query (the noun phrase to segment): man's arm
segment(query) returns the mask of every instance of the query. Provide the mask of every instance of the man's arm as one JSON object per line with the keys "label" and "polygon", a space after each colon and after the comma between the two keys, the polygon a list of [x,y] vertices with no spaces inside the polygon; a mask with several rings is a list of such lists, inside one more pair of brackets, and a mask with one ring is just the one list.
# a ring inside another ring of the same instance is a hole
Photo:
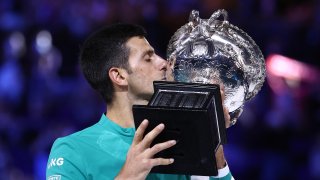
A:
{"label": "man's arm", "polygon": [[63,180],[66,179],[77,179],[81,180],[82,179],[86,179],[84,172],[84,168],[85,169],[81,155],[77,152],[75,147],[70,140],[63,138],[58,138],[54,143],[51,150],[48,161],[46,172],[46,179],[48,180],[59,179]]}
{"label": "man's arm", "polygon": [[[226,161],[224,154],[223,146],[221,145],[220,145],[215,155],[216,156],[216,160],[218,172],[218,175],[216,176],[210,177],[209,179],[231,180],[234,179],[232,176]],[[226,128],[229,128],[231,123],[230,120],[229,110],[225,107],[224,103],[225,97],[224,91],[224,87],[225,86],[221,85],[221,89],[220,91],[222,99],[223,108],[225,120],[225,124]]]}
{"label": "man's arm", "polygon": [[224,156],[223,146],[221,144],[220,146],[217,150],[216,155],[216,159],[218,171],[218,175],[216,176],[210,177],[210,179],[230,180],[233,179],[233,178],[230,171],[226,160]]}
{"label": "man's arm", "polygon": [[224,156],[223,146],[221,144],[218,149],[217,149],[216,155],[216,160],[218,172],[218,175],[216,176],[210,176],[212,177],[206,176],[191,176],[191,180],[231,180],[235,179],[233,178],[231,173],[227,164],[227,162]]}

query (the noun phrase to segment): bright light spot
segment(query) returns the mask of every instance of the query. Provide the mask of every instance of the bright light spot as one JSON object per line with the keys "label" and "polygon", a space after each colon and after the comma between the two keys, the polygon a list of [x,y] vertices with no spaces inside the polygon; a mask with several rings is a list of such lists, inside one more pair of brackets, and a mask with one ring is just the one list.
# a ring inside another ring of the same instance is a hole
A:
{"label": "bright light spot", "polygon": [[303,82],[315,83],[319,82],[319,70],[314,67],[311,66],[293,59],[281,55],[275,54],[273,54],[268,57],[266,61],[266,65],[268,77],[268,80],[271,87],[275,92],[279,92],[283,91],[286,87],[296,88],[300,86],[300,82],[305,81]]}
{"label": "bright light spot", "polygon": [[37,34],[36,39],[36,47],[37,51],[41,54],[44,54],[48,52],[52,47],[52,37],[49,31],[48,31],[45,30],[41,31]]}
{"label": "bright light spot", "polygon": [[267,58],[267,62],[266,63],[268,72],[274,74],[272,75],[283,77],[287,79],[299,81],[302,80],[309,81],[313,81],[317,80],[319,73],[319,71],[313,67],[304,63],[298,61],[284,56],[278,55],[272,55]]}

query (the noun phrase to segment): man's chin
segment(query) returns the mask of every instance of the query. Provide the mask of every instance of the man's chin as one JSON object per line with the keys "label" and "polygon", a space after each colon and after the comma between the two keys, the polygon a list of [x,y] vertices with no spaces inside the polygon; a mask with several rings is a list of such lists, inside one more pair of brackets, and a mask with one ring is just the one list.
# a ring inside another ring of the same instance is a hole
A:
{"label": "man's chin", "polygon": [[141,100],[136,101],[136,103],[134,104],[139,105],[147,105],[151,99],[153,94],[153,92],[150,92],[150,93],[142,95],[140,99]]}
{"label": "man's chin", "polygon": [[167,81],[167,78],[163,78],[158,81]]}

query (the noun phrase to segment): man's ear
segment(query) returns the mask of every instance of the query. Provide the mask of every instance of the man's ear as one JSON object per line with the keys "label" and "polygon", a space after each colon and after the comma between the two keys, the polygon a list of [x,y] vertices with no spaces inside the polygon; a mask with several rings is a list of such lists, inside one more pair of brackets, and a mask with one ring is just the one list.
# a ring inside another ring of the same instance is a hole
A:
{"label": "man's ear", "polygon": [[126,86],[127,84],[127,76],[128,74],[126,70],[122,68],[119,68],[113,67],[111,68],[110,68],[108,73],[111,80],[114,84],[121,86]]}

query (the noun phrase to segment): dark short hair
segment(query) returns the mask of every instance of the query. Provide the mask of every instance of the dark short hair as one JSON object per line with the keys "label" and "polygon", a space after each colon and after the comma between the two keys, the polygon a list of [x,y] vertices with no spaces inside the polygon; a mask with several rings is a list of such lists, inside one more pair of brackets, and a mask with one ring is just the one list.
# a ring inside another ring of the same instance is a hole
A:
{"label": "dark short hair", "polygon": [[137,36],[142,37],[146,37],[146,31],[141,26],[130,24],[126,24],[121,23],[107,26],[97,31],[90,35],[83,45],[80,54],[80,63],[81,69],[85,77],[91,86],[101,94],[107,104],[111,102],[114,93],[114,89],[112,83],[108,74],[109,68],[116,67],[123,68],[130,71],[128,61],[130,50],[126,45],[126,42],[131,38]]}

